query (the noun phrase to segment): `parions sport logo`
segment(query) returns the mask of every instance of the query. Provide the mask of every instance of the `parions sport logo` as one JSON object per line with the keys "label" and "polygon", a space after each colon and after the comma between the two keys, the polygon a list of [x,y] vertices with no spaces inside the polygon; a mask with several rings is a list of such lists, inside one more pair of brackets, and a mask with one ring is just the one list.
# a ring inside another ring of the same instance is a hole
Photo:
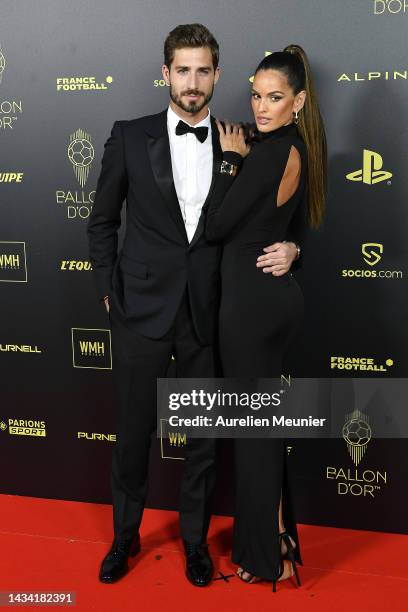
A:
{"label": "parions sport logo", "polygon": [[90,190],[85,189],[95,155],[93,144],[91,135],[82,129],[78,129],[70,135],[66,151],[68,160],[71,165],[74,176],[81,189],[60,189],[56,190],[56,203],[63,208],[66,218],[70,220],[75,219],[79,220],[88,219],[93,205],[95,192],[94,188]]}
{"label": "parions sport logo", "polygon": [[5,421],[0,421],[0,431],[12,435],[25,436],[42,437],[42,438],[46,437],[46,425],[45,421],[41,420],[13,418],[9,418]]}
{"label": "parions sport logo", "polygon": [[341,278],[346,279],[373,280],[375,279],[390,280],[403,280],[403,271],[395,269],[375,268],[382,261],[385,251],[383,243],[371,242],[367,242],[360,245],[360,257],[367,267],[364,268],[361,266],[357,268],[343,268],[340,272]]}
{"label": "parions sport logo", "polygon": [[[2,99],[0,96],[0,130],[14,129],[16,123],[22,114],[23,112],[22,100],[10,99]],[[6,66],[7,66],[5,54],[0,43],[0,86],[2,82],[6,71]]]}
{"label": "parions sport logo", "polygon": [[365,466],[365,457],[368,446],[372,437],[372,430],[370,425],[368,416],[357,409],[345,416],[345,422],[342,429],[342,436],[347,448],[350,459],[355,467],[342,467],[326,466],[326,479],[335,481],[336,485],[336,491],[338,495],[347,495],[353,497],[361,497],[369,499],[374,499],[378,492],[382,490],[388,482],[388,475],[386,471],[377,469],[369,468]]}
{"label": "parions sport logo", "polygon": [[27,282],[27,268],[26,247],[25,242],[7,241],[0,241],[0,282]]}

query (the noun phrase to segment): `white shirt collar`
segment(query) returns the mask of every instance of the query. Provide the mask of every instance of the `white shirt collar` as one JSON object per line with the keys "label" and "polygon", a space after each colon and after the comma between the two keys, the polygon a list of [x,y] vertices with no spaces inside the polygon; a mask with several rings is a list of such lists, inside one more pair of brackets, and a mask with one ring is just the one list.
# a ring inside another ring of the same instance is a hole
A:
{"label": "white shirt collar", "polygon": [[[186,123],[191,126],[191,124],[180,117],[174,112],[170,105],[169,105],[167,114],[167,118],[169,130],[173,133],[175,133],[175,129],[180,120],[184,121]],[[210,109],[208,109],[208,113],[206,117],[198,123],[191,127],[196,127],[205,126],[211,129]]]}

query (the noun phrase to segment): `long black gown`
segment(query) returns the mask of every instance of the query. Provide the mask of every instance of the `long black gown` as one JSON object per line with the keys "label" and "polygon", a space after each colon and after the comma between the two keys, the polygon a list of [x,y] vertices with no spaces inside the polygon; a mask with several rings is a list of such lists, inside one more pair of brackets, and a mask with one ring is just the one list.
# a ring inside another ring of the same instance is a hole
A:
{"label": "long black gown", "polygon": [[[292,338],[301,324],[304,306],[303,295],[291,272],[276,277],[256,267],[257,256],[263,254],[263,246],[287,239],[289,225],[296,211],[305,202],[307,154],[305,145],[295,124],[290,124],[260,136],[260,142],[255,142],[236,177],[218,173],[206,214],[206,235],[208,240],[222,241],[224,246],[221,267],[221,301],[219,315],[219,341],[224,377],[279,377],[282,373],[282,361]],[[302,565],[288,477],[286,444],[284,438],[270,439],[235,439],[236,500],[232,554],[232,561],[254,575],[269,580],[278,577],[280,552],[278,513],[281,493],[284,526],[296,543],[295,558]],[[277,194],[292,146],[296,147],[301,157],[301,174],[296,191],[284,205],[277,206]],[[223,159],[236,162],[240,157],[231,152],[224,152]]]}

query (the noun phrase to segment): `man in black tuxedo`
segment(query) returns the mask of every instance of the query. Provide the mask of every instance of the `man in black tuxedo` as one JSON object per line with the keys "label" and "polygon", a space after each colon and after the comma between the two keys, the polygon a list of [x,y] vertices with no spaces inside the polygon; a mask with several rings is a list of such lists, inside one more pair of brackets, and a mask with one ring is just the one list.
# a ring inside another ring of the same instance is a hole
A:
{"label": "man in black tuxedo", "polygon": [[[210,378],[221,374],[216,370],[215,339],[219,289],[220,246],[206,242],[204,235],[205,210],[222,157],[215,120],[209,113],[208,105],[220,73],[218,44],[208,29],[199,24],[177,26],[165,40],[163,75],[170,88],[171,105],[164,112],[128,121],[116,121],[106,143],[93,206],[88,225],[90,256],[99,294],[108,309],[111,324],[114,380],[118,399],[117,424],[117,439],[113,452],[111,479],[113,506],[114,538],[111,548],[101,565],[99,577],[102,582],[114,582],[127,572],[128,555],[135,555],[140,549],[139,528],[146,498],[148,459],[151,435],[156,427],[156,378],[165,376],[172,356],[176,357],[177,376]],[[180,525],[186,557],[186,576],[196,586],[206,586],[212,578],[213,566],[207,549],[206,540],[210,517],[210,502],[215,480],[215,441],[210,439],[189,439],[180,494]],[[277,252],[281,262],[276,269],[291,263],[296,251],[294,245],[286,244]],[[126,198],[126,228],[122,250],[118,255],[117,249],[122,205]],[[275,258],[265,260],[264,266],[279,261]]]}

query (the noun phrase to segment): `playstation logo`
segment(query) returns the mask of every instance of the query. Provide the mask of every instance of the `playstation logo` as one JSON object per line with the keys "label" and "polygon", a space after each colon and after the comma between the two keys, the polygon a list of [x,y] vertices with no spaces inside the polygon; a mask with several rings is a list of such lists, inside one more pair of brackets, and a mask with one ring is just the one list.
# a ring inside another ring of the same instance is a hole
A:
{"label": "playstation logo", "polygon": [[393,173],[382,170],[383,162],[381,155],[373,151],[364,149],[363,154],[363,168],[345,175],[347,179],[353,181],[361,181],[366,184],[371,185],[391,178]]}
{"label": "playstation logo", "polygon": [[379,262],[381,258],[383,251],[383,245],[379,243],[362,243],[362,252],[364,260],[368,265],[373,266]]}

